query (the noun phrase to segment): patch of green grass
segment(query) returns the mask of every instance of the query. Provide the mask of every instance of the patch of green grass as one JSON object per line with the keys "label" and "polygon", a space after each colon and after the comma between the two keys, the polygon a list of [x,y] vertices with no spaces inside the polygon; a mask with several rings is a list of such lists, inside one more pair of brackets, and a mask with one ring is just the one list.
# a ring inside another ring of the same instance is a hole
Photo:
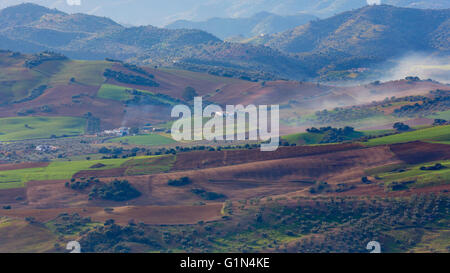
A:
{"label": "patch of green grass", "polygon": [[438,112],[432,115],[427,116],[427,118],[434,119],[439,119],[450,120],[450,110],[447,111],[439,112]]}
{"label": "patch of green grass", "polygon": [[365,136],[378,136],[395,132],[395,130],[393,129],[387,129],[385,130],[369,130],[361,131],[364,135]]}
{"label": "patch of green grass", "polygon": [[68,84],[73,77],[75,80],[76,84],[99,86],[104,82],[103,72],[107,68],[112,67],[111,63],[103,61],[91,61],[61,60],[47,61],[31,69],[25,68],[21,62],[12,58],[1,58],[0,65],[0,82],[2,82],[2,88],[0,88],[0,94],[3,102],[9,103],[13,101],[22,99],[28,96],[33,89],[41,85],[45,85],[49,87],[54,87]]}
{"label": "patch of green grass", "polygon": [[9,103],[13,101],[22,99],[28,96],[33,89],[43,84],[47,84],[47,80],[46,76],[38,72],[34,71],[26,70],[22,65],[18,66],[10,66],[6,67],[0,64],[0,79],[1,85],[0,92],[1,100],[0,104],[5,103]]}
{"label": "patch of green grass", "polygon": [[[325,135],[326,134],[304,132],[306,133],[301,133],[293,134],[282,137],[282,139],[287,141],[291,144],[294,143],[298,145],[311,145],[320,144],[323,139]],[[353,140],[354,139],[358,139],[368,134],[361,132],[356,131],[346,136],[345,137],[345,141]]]}
{"label": "patch of green grass", "polygon": [[384,145],[389,144],[402,143],[416,141],[450,141],[450,125],[445,126],[441,126],[428,128],[399,134],[378,138],[372,139],[363,144],[370,146]]}
{"label": "patch of green grass", "polygon": [[391,172],[398,169],[403,169],[408,167],[408,164],[403,163],[399,163],[397,164],[392,164],[376,167],[371,169],[365,170],[365,174],[369,176],[378,175],[376,174]]}
{"label": "patch of green grass", "polygon": [[[101,170],[119,168],[124,163],[130,160],[130,158],[125,159],[113,159],[74,161],[62,161],[52,162],[46,167],[23,169],[3,171],[0,171],[0,189],[24,187],[27,182],[32,181],[59,180],[71,179],[73,175],[80,171],[87,170],[92,170],[90,167],[97,164],[101,164],[106,165],[101,168],[97,168],[94,170]],[[132,160],[151,158],[149,155],[144,157],[136,157]]]}
{"label": "patch of green grass", "polygon": [[294,143],[298,145],[304,145],[319,144],[323,137],[323,134],[303,133],[299,133],[297,134],[288,135],[283,137],[282,138],[282,139],[287,141],[290,143]]}
{"label": "patch of green grass", "polygon": [[443,144],[450,145],[450,141],[429,141],[432,143]]}
{"label": "patch of green grass", "polygon": [[107,142],[114,143],[125,143],[135,145],[157,146],[161,145],[165,145],[169,144],[176,143],[176,141],[166,136],[165,136],[158,134],[150,134],[146,135],[128,136],[124,137],[116,138],[109,141]]}
{"label": "patch of green grass", "polygon": [[[126,91],[132,90],[132,88],[109,84],[103,84],[99,90],[97,94],[98,98],[109,99],[123,102],[133,98],[133,95]],[[149,97],[157,103],[172,105],[176,105],[176,100],[172,98],[165,96],[158,95],[154,93],[149,91],[136,89],[137,91],[142,93]]]}
{"label": "patch of green grass", "polygon": [[49,138],[53,135],[59,136],[68,135],[80,135],[84,133],[85,123],[85,119],[72,117],[14,117],[12,118],[4,118],[0,119],[0,141],[9,141],[42,138]]}
{"label": "patch of green grass", "polygon": [[[376,174],[379,178],[388,184],[394,182],[400,182],[415,181],[414,183],[407,186],[417,188],[440,185],[450,183],[450,161],[437,161],[439,162],[434,162],[407,167],[403,166],[403,168],[399,167],[395,168],[394,169],[395,165],[390,165],[391,169],[387,168],[385,170],[379,169],[381,172]],[[448,168],[440,170],[421,170],[420,167],[430,167],[435,165],[436,163],[440,163]],[[395,170],[403,169],[402,173]],[[374,173],[372,169],[372,173]]]}
{"label": "patch of green grass", "polygon": [[128,93],[125,91],[130,88],[128,88],[120,86],[108,84],[103,84],[98,92],[97,97],[105,99],[109,99],[119,101],[125,101],[132,98],[132,96]]}
{"label": "patch of green grass", "polygon": [[127,167],[126,175],[143,175],[156,173],[167,172],[171,169],[176,160],[176,155],[166,155],[164,156],[158,156],[150,158],[140,159],[133,159],[128,161],[124,163],[121,167]]}
{"label": "patch of green grass", "polygon": [[[89,85],[99,86],[105,81],[103,74],[106,68],[111,68],[112,63],[104,61],[88,61],[72,60],[63,62],[63,66],[57,71],[52,75],[50,80],[50,84],[54,85],[63,84],[67,84],[71,78],[75,78],[76,82],[79,83]],[[44,69],[39,66],[38,69]]]}

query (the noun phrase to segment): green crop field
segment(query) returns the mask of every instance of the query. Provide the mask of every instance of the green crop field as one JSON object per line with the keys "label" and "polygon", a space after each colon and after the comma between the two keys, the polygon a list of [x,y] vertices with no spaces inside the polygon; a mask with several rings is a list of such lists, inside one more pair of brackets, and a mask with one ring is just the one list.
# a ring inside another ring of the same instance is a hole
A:
{"label": "green crop field", "polygon": [[0,171],[0,189],[16,188],[25,186],[26,182],[33,181],[58,180],[70,179],[75,174],[80,171],[87,170],[92,170],[90,167],[97,164],[102,164],[106,166],[94,170],[102,170],[118,168],[127,161],[133,160],[148,159],[153,157],[151,156],[144,156],[142,157],[136,157],[132,159],[129,158],[125,159],[113,159],[74,161],[66,161],[52,162],[46,167],[23,169],[3,171]]}
{"label": "green crop field", "polygon": [[[305,133],[300,133],[283,136],[282,139],[287,141],[292,144],[293,143],[297,144],[298,145],[311,145],[320,144],[325,135],[326,134],[315,133],[311,133],[307,132]],[[349,135],[345,136],[345,140],[349,140],[358,139],[364,136],[381,135],[389,132],[393,130],[378,130],[376,131],[366,131],[360,132],[356,131]]]}
{"label": "green crop field", "polygon": [[171,169],[176,160],[176,155],[163,155],[165,156],[160,156],[148,158],[130,160],[124,163],[121,167],[127,167],[126,175],[144,175],[156,173],[167,172]]}
{"label": "green crop field", "polygon": [[[127,90],[131,90],[131,88],[115,85],[107,84],[103,84],[97,94],[97,97],[105,99],[109,99],[119,101],[125,101],[133,98],[133,95],[127,92]],[[154,93],[149,91],[136,89],[142,93],[143,93],[147,96],[150,96],[155,102],[160,103],[172,105],[176,104],[174,99],[158,96]]]}
{"label": "green crop field", "polygon": [[99,86],[104,82],[103,71],[107,68],[111,67],[112,63],[104,61],[88,61],[66,60],[57,60],[47,61],[31,69],[26,68],[21,61],[22,59],[7,58],[0,56],[0,80],[2,83],[0,94],[3,100],[2,102],[10,103],[14,101],[22,99],[30,95],[30,91],[42,85],[49,87],[55,87],[68,84],[73,77],[77,84]]}
{"label": "green crop field", "polygon": [[[50,80],[50,84],[54,85],[63,84],[67,84],[71,78],[75,78],[76,82],[88,85],[100,86],[104,81],[103,73],[106,68],[110,68],[113,64],[105,61],[84,61],[72,60],[63,62],[61,69],[57,71],[48,71],[53,73]],[[46,71],[46,66],[39,66],[38,68]]]}
{"label": "green crop field", "polygon": [[128,136],[124,137],[116,138],[109,141],[111,143],[125,143],[134,145],[138,145],[155,146],[171,144],[176,142],[176,141],[169,137],[158,134],[149,134],[147,135]]}
{"label": "green crop field", "polygon": [[85,123],[85,119],[72,117],[14,117],[12,118],[4,118],[0,119],[0,141],[10,141],[41,138],[49,138],[53,135],[59,136],[68,135],[79,135],[84,133]]}
{"label": "green crop field", "polygon": [[0,88],[0,92],[1,100],[0,104],[5,103],[9,103],[15,100],[19,100],[24,98],[28,96],[31,90],[39,86],[39,85],[46,84],[47,77],[43,74],[36,71],[30,71],[25,68],[21,65],[16,63],[11,64],[6,60],[4,64],[5,59],[0,57],[0,82],[2,82],[2,87]]}
{"label": "green crop field", "polygon": [[450,125],[445,126],[441,126],[428,128],[399,134],[378,138],[372,139],[365,143],[365,145],[372,146],[389,144],[410,142],[413,141],[427,141],[442,142],[446,142],[450,141]]}
{"label": "green crop field", "polygon": [[97,96],[100,98],[109,99],[119,101],[124,101],[132,98],[132,96],[125,91],[130,88],[128,88],[120,86],[108,84],[103,84],[98,92]]}
{"label": "green crop field", "polygon": [[287,141],[290,143],[294,143],[298,145],[305,145],[319,144],[323,137],[323,134],[304,133],[300,133],[298,134],[293,134],[282,137],[282,139]]}
{"label": "green crop field", "polygon": [[435,119],[441,119],[450,120],[450,110],[446,111],[438,112],[432,115],[428,116],[428,118]]}
{"label": "green crop field", "polygon": [[[422,187],[440,185],[446,183],[450,183],[450,161],[441,161],[437,162],[431,162],[426,164],[422,164],[413,166],[407,166],[405,165],[400,168],[395,168],[404,170],[400,172],[394,170],[377,173],[376,176],[385,182],[389,183],[394,182],[398,182],[415,181],[410,187],[418,188]],[[447,168],[440,170],[421,170],[420,167],[430,167],[436,165],[434,164],[439,163]]]}

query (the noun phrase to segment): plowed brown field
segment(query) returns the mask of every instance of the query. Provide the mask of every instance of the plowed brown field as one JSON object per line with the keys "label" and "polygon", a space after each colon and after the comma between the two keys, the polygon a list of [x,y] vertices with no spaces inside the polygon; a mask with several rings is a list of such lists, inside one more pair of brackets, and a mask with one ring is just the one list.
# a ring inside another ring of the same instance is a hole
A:
{"label": "plowed brown field", "polygon": [[390,145],[390,148],[395,155],[401,160],[409,164],[418,164],[433,161],[450,159],[450,152],[449,145],[441,144],[429,143],[417,141],[415,142],[406,143],[400,144],[396,144]]}

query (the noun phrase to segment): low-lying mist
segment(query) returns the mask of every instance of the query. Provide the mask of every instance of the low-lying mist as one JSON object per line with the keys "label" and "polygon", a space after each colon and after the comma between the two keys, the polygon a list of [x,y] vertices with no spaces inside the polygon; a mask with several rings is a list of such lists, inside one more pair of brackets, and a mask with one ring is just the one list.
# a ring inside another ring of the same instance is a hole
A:
{"label": "low-lying mist", "polygon": [[416,76],[422,79],[431,79],[448,84],[450,83],[450,56],[439,56],[432,54],[419,53],[415,52],[407,54],[400,58],[390,61],[395,65],[388,68],[387,67],[383,77],[379,80],[385,81],[402,79],[409,76]]}

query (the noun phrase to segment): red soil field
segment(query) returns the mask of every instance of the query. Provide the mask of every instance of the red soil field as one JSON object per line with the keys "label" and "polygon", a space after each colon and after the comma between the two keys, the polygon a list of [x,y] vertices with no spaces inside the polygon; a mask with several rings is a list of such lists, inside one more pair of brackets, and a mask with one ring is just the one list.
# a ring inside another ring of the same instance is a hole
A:
{"label": "red soil field", "polygon": [[[257,161],[227,166],[212,167],[218,165],[236,163],[236,160],[227,160],[214,164],[201,165],[202,169],[189,170],[151,175],[133,176],[124,176],[119,179],[126,179],[142,193],[141,197],[125,203],[129,205],[137,206],[160,205],[188,205],[204,200],[191,192],[191,188],[201,188],[226,195],[226,199],[242,199],[301,191],[307,188],[311,185],[300,181],[326,181],[332,184],[358,180],[364,175],[363,170],[385,164],[398,162],[387,146],[367,148],[351,145],[332,145],[328,151],[346,148],[347,150],[324,154],[326,146],[313,146],[311,151],[296,147],[280,149],[279,157],[286,156],[287,158],[276,159],[273,155],[270,160],[260,161],[263,157],[254,157]],[[124,205],[125,201],[121,203],[101,200],[88,200],[89,189],[82,191],[77,191],[69,189],[64,186],[66,181],[30,181],[26,187],[26,200],[21,203],[14,203],[13,208],[37,208],[48,209],[68,207],[81,207],[92,206],[99,207]],[[188,176],[193,180],[193,184],[185,187],[171,187],[166,183],[170,179],[177,179],[184,176]],[[104,182],[108,182],[124,174],[121,169],[101,171],[108,178],[100,178]],[[4,197],[0,199],[0,203],[6,203],[12,199]],[[94,173],[79,173],[76,175],[88,177]],[[210,154],[225,154],[220,152],[206,152]],[[235,151],[240,152],[261,152],[256,151]]]}
{"label": "red soil field", "polygon": [[28,163],[10,164],[1,164],[0,167],[0,171],[15,170],[22,169],[35,168],[46,167],[50,164],[47,162],[31,162],[33,163]]}
{"label": "red soil field", "polygon": [[258,149],[246,150],[241,150],[217,151],[213,152],[207,151],[201,151],[185,153],[181,153],[177,155],[177,159],[173,168],[174,171],[181,170],[186,170],[208,168],[231,165],[241,164],[251,162],[271,160],[278,159],[299,157],[323,154],[349,150],[360,149],[364,146],[357,144],[337,144],[335,145],[303,146],[289,147],[280,147],[276,152],[263,152]]}
{"label": "red soil field", "polygon": [[401,160],[409,164],[418,164],[433,161],[450,159],[450,150],[448,145],[442,144],[429,143],[417,141],[415,142],[406,143],[400,144],[396,144],[390,145],[390,148],[395,155]]}
{"label": "red soil field", "polygon": [[[359,181],[364,174],[364,170],[389,163],[399,163],[388,147],[373,147],[375,148],[350,150],[322,155],[317,155],[283,159],[261,161],[229,166],[195,170],[183,171],[165,174],[160,174],[149,176],[151,189],[148,193],[152,200],[158,200],[162,202],[168,202],[172,199],[177,200],[188,198],[193,195],[188,191],[192,188],[201,188],[226,195],[228,199],[247,199],[260,196],[268,196],[280,194],[293,193],[304,190],[310,187],[311,183],[304,183],[300,181],[325,181],[332,185],[346,182]],[[193,180],[193,184],[185,187],[174,188],[167,185],[168,179],[178,179],[186,175]]]}
{"label": "red soil field", "polygon": [[26,189],[24,188],[18,188],[14,189],[8,189],[0,190],[0,204],[5,205],[11,205],[16,204],[22,202],[27,199],[26,196]]}
{"label": "red soil field", "polygon": [[[171,70],[165,71],[167,70],[155,69],[146,67],[145,70],[156,77],[153,79],[161,85],[157,87],[151,87],[136,85],[125,84],[112,80],[106,81],[109,83],[130,88],[146,90],[156,93],[162,93],[181,100],[182,98],[182,93],[187,86],[193,87],[199,96],[204,96],[213,92],[216,90],[224,87],[231,83],[235,83],[239,85],[245,85],[250,82],[234,79],[219,77],[201,73],[183,71]],[[127,74],[141,75],[130,70],[120,65],[116,64],[113,67],[114,70],[123,72]]]}
{"label": "red soil field", "polygon": [[290,100],[294,100],[301,101],[308,97],[318,96],[322,96],[330,92],[331,87],[325,86],[318,86],[312,83],[302,83],[290,81],[275,81],[273,82],[267,82],[263,87],[261,83],[233,84],[226,86],[218,93],[212,97],[213,101],[223,104],[234,104],[232,105],[240,104],[249,105],[247,104],[264,105],[279,104],[284,103]]}

